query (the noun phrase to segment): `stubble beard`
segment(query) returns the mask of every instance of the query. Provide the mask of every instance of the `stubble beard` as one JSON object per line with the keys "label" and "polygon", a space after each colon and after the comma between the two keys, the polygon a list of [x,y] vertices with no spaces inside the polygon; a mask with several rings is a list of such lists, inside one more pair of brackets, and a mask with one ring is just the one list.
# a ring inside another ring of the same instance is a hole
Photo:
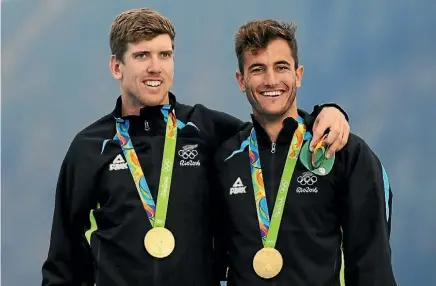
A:
{"label": "stubble beard", "polygon": [[130,89],[127,93],[130,102],[133,106],[141,108],[147,106],[154,106],[163,104],[163,103],[168,95],[168,90],[166,96],[164,92],[164,94],[153,94],[145,95],[144,98],[141,94],[141,91],[133,92]]}

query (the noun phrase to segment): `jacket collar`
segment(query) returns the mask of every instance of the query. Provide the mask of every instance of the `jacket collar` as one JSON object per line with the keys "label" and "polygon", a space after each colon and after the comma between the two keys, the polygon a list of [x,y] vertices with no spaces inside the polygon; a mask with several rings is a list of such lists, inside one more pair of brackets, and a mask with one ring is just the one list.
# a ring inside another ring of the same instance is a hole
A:
{"label": "jacket collar", "polygon": [[[144,119],[148,119],[161,118],[162,112],[161,114],[161,110],[164,105],[158,105],[154,106],[147,106],[140,109],[140,113],[139,117]],[[124,119],[128,119],[136,117],[138,117],[137,115],[122,116],[122,99],[120,95],[117,99],[115,107],[111,114],[113,116],[118,118],[120,117]],[[171,110],[176,107],[177,101],[175,96],[173,93],[169,92],[169,98],[170,110]]]}
{"label": "jacket collar", "polygon": [[[112,116],[117,118],[128,119],[130,122],[129,134],[132,136],[144,134],[144,135],[149,134],[165,134],[166,127],[166,123],[162,111],[163,105],[151,106],[147,106],[140,109],[140,115],[134,115],[122,116],[122,99],[120,95],[117,99],[115,107],[111,114]],[[175,95],[169,91],[169,97],[170,113],[177,105],[177,101]]]}
{"label": "jacket collar", "polygon": [[[289,145],[298,126],[298,121],[291,117],[288,117],[283,120],[283,126],[277,138],[276,144],[280,144]],[[251,113],[251,117],[256,134],[259,146],[266,147],[270,147],[272,143],[268,135],[264,129]],[[313,125],[315,121],[315,118],[305,111],[298,109],[298,114],[303,120],[306,125],[306,132],[312,133]]]}

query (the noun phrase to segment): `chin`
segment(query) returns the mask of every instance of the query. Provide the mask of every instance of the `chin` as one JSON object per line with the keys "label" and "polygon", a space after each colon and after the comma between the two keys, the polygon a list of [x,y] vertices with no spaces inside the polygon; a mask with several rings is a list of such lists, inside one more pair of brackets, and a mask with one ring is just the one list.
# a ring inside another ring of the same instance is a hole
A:
{"label": "chin", "polygon": [[144,95],[139,98],[139,100],[142,105],[149,106],[153,106],[162,105],[166,98],[166,96],[164,95]]}
{"label": "chin", "polygon": [[285,115],[289,114],[290,111],[293,105],[288,102],[277,102],[273,104],[266,104],[259,109],[259,113],[269,117],[276,118],[284,117]]}
{"label": "chin", "polygon": [[284,106],[282,105],[278,106],[276,106],[264,107],[259,110],[262,113],[266,115],[277,115],[275,116],[283,115],[286,111],[289,108],[284,108]]}
{"label": "chin", "polygon": [[260,116],[263,116],[269,118],[275,118],[282,117],[285,113],[286,111],[281,109],[277,110],[278,109],[258,109],[257,112]]}

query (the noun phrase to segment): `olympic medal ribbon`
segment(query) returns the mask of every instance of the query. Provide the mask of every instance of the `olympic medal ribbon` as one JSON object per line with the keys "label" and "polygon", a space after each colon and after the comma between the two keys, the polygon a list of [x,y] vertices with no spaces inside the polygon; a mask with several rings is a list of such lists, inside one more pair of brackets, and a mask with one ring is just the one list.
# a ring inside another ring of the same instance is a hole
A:
{"label": "olympic medal ribbon", "polygon": [[301,116],[298,119],[298,126],[290,144],[276,199],[274,206],[272,215],[270,220],[269,212],[266,199],[266,195],[261,166],[258,146],[255,128],[251,129],[249,144],[249,160],[255,200],[261,238],[264,247],[258,251],[253,259],[253,267],[257,275],[263,278],[268,279],[275,277],[280,272],[283,265],[283,260],[279,251],[275,249],[277,239],[289,186],[294,172],[300,150],[303,143],[306,127]]}
{"label": "olympic medal ribbon", "polygon": [[265,247],[275,247],[275,245],[282,216],[285,202],[290,182],[294,171],[298,156],[300,150],[303,142],[304,135],[306,131],[306,127],[301,116],[298,119],[298,127],[295,132],[290,145],[280,183],[278,192],[271,219],[270,220],[265,190],[257,141],[256,133],[254,128],[251,130],[249,148],[249,153],[251,174],[254,191],[257,212],[261,237]]}
{"label": "olympic medal ribbon", "polygon": [[[129,121],[120,118],[116,118],[116,125],[117,135],[137,190],[142,203],[152,227],[164,227],[165,225],[168,204],[171,187],[171,183],[177,135],[177,127],[175,111],[173,108],[169,114],[166,126],[166,130],[164,148],[157,199],[157,207],[151,193],[146,179],[144,175],[137,155],[135,151],[130,137],[128,131],[129,125]],[[169,111],[171,105],[164,105],[163,109]]]}

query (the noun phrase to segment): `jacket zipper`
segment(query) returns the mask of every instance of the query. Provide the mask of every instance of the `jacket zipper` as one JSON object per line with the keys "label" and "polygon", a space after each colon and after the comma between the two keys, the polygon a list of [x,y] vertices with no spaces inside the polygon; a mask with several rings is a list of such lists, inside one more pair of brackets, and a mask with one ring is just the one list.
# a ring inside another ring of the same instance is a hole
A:
{"label": "jacket zipper", "polygon": [[[276,144],[277,143],[273,142],[271,144],[271,158],[270,162],[271,162],[270,166],[271,182],[270,186],[275,186],[274,175],[275,174],[274,169],[274,155],[276,152]],[[276,282],[274,280],[270,282],[272,286],[276,286]],[[272,213],[273,209],[272,209],[269,211],[270,217],[271,218]]]}

